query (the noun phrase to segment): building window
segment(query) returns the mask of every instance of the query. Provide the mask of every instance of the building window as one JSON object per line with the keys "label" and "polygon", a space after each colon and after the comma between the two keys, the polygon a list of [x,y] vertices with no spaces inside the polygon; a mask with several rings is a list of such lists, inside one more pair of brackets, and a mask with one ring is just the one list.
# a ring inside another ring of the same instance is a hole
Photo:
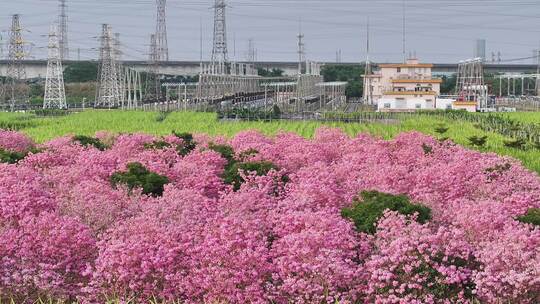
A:
{"label": "building window", "polygon": [[447,104],[446,107],[446,109],[451,110],[452,108],[452,104]]}
{"label": "building window", "polygon": [[398,74],[399,73],[401,72],[401,68],[399,66],[397,69]]}
{"label": "building window", "polygon": [[387,109],[391,108],[391,104],[389,103],[384,103],[384,108]]}
{"label": "building window", "polygon": [[416,109],[421,109],[421,104],[417,104],[415,105]]}

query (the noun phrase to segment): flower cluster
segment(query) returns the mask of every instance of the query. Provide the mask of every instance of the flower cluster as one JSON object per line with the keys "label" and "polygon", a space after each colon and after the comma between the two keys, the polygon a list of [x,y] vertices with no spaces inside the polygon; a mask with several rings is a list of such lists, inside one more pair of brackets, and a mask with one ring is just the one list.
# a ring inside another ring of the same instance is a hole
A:
{"label": "flower cluster", "polygon": [[[96,145],[85,145],[71,137],[58,138],[40,146],[15,164],[0,164],[0,300],[6,298],[21,303],[50,298],[87,303],[102,303],[109,300],[146,302],[150,299],[166,302],[203,303],[539,303],[540,297],[540,228],[516,220],[530,209],[540,207],[540,178],[513,159],[471,151],[447,141],[442,142],[419,133],[404,133],[389,142],[363,133],[351,139],[338,129],[321,128],[311,141],[287,132],[269,138],[255,131],[245,131],[230,139],[186,134],[159,138],[145,134],[115,135],[100,131],[92,140]],[[403,214],[388,210],[377,213],[380,217],[364,221],[369,229],[360,230],[341,212],[363,202],[361,192],[386,193],[385,200],[399,194],[428,208],[430,216],[423,221],[413,212]],[[111,184],[111,177],[127,171],[128,165],[135,163],[141,171],[166,177],[167,183],[154,195],[143,194],[144,182]],[[16,132],[0,131],[0,149],[24,154],[35,147],[31,140]],[[241,184],[226,183],[227,170],[236,170],[231,159],[236,163],[264,162],[270,169],[259,172],[237,169]],[[217,144],[235,156],[220,153]]]}

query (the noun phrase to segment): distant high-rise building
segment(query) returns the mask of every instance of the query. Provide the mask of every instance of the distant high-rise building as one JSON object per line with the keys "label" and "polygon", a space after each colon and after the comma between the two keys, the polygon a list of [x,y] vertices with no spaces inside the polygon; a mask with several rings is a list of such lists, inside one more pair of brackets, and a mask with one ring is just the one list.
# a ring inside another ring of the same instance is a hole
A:
{"label": "distant high-rise building", "polygon": [[540,60],[539,54],[540,56],[540,50],[536,49],[534,51],[533,49],[532,57],[532,61],[531,63],[536,65],[539,64]]}
{"label": "distant high-rise building", "polygon": [[474,57],[477,58],[482,58],[485,62],[486,56],[486,40],[484,39],[477,39],[475,44]]}

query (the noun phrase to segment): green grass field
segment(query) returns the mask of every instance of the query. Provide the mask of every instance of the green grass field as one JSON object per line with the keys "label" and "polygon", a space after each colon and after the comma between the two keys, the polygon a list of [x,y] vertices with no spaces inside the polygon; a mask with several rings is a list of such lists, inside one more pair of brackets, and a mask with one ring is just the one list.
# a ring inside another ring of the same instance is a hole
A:
{"label": "green grass field", "polygon": [[517,112],[513,113],[500,113],[499,115],[510,118],[511,119],[519,121],[519,122],[536,124],[540,125],[540,112]]}
{"label": "green grass field", "polygon": [[[495,153],[520,159],[526,167],[540,173],[540,150],[531,149],[526,151],[505,147],[503,142],[505,138],[501,135],[480,130],[471,123],[446,119],[440,117],[415,115],[409,117],[396,124],[371,123],[367,124],[351,123],[329,123],[294,121],[253,122],[219,122],[213,113],[173,112],[162,121],[157,120],[159,113],[149,112],[88,111],[60,117],[52,117],[40,118],[26,114],[0,113],[0,123],[21,123],[21,131],[27,134],[40,143],[61,136],[70,134],[77,135],[94,135],[96,131],[106,130],[117,133],[129,133],[140,132],[158,135],[168,135],[173,131],[197,133],[206,133],[212,135],[222,135],[230,137],[240,131],[248,129],[256,129],[268,135],[273,135],[280,131],[291,131],[308,138],[313,136],[316,129],[322,125],[341,128],[348,134],[352,136],[362,132],[368,132],[374,135],[389,139],[402,132],[415,130],[432,135],[436,135],[434,128],[441,123],[445,124],[450,130],[445,135],[457,143],[469,147],[468,137],[488,135],[488,141],[482,151]],[[540,113],[508,113],[509,117],[530,123],[540,122]]]}

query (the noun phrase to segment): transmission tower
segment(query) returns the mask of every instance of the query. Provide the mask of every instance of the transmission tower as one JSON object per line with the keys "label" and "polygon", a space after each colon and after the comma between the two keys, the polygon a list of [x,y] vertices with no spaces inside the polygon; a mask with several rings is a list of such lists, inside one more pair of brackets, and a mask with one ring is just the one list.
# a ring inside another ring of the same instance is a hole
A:
{"label": "transmission tower", "polygon": [[458,101],[469,102],[477,102],[477,108],[487,108],[487,87],[484,82],[483,61],[482,57],[468,60],[458,63],[458,70],[456,86],[456,95],[458,95]]}
{"label": "transmission tower", "polygon": [[66,12],[66,0],[60,0],[59,9],[60,7],[59,24],[59,40],[60,58],[63,60],[68,60],[69,58],[68,33],[67,35],[68,29],[68,18]]}
{"label": "transmission tower", "polygon": [[48,55],[47,73],[43,108],[48,109],[52,108],[63,109],[67,108],[63,75],[61,56],[59,46],[59,39],[57,31],[57,27],[53,25],[50,30],[49,36]]}
{"label": "transmission tower", "polygon": [[122,62],[122,55],[123,53],[121,49],[120,34],[115,32],[114,37],[114,53],[116,64],[117,69],[118,83],[120,94],[120,102],[123,107],[125,100],[125,73],[124,66]]}
{"label": "transmission tower", "polygon": [[215,9],[214,22],[214,32],[213,43],[212,58],[212,62],[228,62],[227,38],[226,29],[226,16],[225,12],[226,6],[225,0],[215,0],[214,11]]}
{"label": "transmission tower", "polygon": [[97,90],[96,102],[95,107],[112,108],[118,106],[121,102],[116,57],[114,53],[112,32],[110,26],[107,24],[103,24],[102,27],[101,46],[100,51],[100,63],[99,84]]}
{"label": "transmission tower", "polygon": [[150,37],[150,48],[148,65],[148,69],[146,74],[145,91],[145,100],[153,100],[161,98],[161,91],[159,78],[158,76],[159,72],[159,68],[157,60],[158,54],[156,36],[152,34]]}
{"label": "transmission tower", "polygon": [[155,33],[157,49],[156,61],[168,61],[169,57],[167,37],[166,16],[166,0],[156,0],[157,4],[157,16],[156,33]]}
{"label": "transmission tower", "polygon": [[20,23],[20,16],[17,14],[12,16],[12,23],[10,31],[10,40],[8,50],[8,57],[9,63],[7,73],[10,89],[10,104],[12,112],[14,110],[16,105],[23,104],[28,102],[28,88],[25,82],[26,76],[25,68],[22,61],[26,58],[26,54],[24,46],[25,44],[22,35],[23,30]]}

